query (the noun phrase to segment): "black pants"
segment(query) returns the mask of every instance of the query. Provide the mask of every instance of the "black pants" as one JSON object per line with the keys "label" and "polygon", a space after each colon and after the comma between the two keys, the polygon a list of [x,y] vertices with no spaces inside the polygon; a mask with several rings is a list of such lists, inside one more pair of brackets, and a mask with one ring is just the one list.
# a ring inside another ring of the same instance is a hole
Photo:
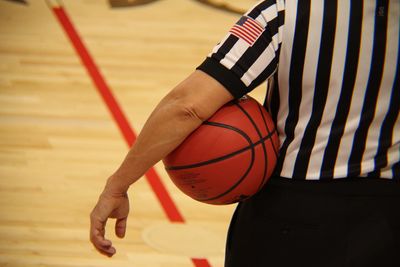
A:
{"label": "black pants", "polygon": [[334,181],[298,181],[274,177],[268,183],[261,192],[244,202],[239,204],[232,219],[227,241],[225,267],[284,267],[288,266],[311,267],[315,266],[322,267],[359,267],[363,266],[380,267],[392,266],[400,267],[400,183],[381,179],[351,178]]}

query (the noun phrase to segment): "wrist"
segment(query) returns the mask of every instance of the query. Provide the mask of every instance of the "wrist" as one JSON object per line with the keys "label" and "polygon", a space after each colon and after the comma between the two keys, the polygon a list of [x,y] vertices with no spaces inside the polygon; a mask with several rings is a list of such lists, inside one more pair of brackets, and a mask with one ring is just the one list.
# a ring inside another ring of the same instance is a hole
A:
{"label": "wrist", "polygon": [[128,190],[130,186],[130,183],[125,179],[124,178],[114,174],[115,175],[110,176],[107,181],[106,183],[105,190],[110,192],[114,194],[125,194]]}

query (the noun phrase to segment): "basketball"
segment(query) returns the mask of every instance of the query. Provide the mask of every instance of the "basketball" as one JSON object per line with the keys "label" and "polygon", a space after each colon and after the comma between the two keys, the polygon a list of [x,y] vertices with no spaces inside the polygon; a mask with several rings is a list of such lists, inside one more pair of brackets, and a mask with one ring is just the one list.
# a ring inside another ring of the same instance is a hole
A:
{"label": "basketball", "polygon": [[240,99],[230,102],[222,107],[190,135],[173,151],[163,159],[166,171],[176,186],[184,193],[195,200],[206,203],[219,205],[235,203],[249,198],[260,190],[270,177],[276,164],[279,146],[279,141],[277,131],[271,117],[264,107],[251,97],[246,96]]}

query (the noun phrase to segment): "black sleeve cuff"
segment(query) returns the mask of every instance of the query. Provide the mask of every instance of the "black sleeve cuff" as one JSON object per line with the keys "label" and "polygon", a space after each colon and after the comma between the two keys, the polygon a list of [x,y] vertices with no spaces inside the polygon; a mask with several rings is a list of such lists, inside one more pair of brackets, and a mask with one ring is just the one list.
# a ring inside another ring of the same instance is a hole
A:
{"label": "black sleeve cuff", "polygon": [[242,81],[232,72],[214,59],[207,57],[205,61],[201,65],[196,68],[206,73],[215,79],[220,83],[237,99],[245,95],[248,91],[248,89]]}

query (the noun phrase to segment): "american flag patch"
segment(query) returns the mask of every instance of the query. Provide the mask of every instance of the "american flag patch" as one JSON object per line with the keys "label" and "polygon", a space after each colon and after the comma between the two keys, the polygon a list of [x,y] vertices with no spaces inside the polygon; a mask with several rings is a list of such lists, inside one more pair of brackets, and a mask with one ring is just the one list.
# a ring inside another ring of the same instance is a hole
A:
{"label": "american flag patch", "polygon": [[251,47],[261,35],[264,31],[264,28],[257,22],[253,19],[245,16],[243,16],[230,30],[229,32],[239,38],[245,40]]}

